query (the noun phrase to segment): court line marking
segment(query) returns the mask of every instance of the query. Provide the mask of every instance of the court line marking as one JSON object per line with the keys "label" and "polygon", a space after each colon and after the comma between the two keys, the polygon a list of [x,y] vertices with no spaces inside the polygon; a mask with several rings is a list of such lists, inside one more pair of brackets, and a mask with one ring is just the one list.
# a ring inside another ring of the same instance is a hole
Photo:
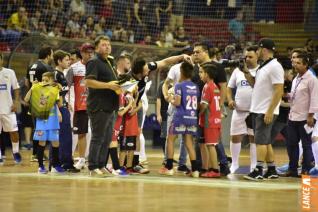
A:
{"label": "court line marking", "polygon": [[43,175],[35,173],[1,173],[0,177],[22,177],[43,178],[47,178],[59,180],[88,180],[92,181],[125,182],[131,182],[159,184],[171,184],[176,185],[197,186],[214,188],[235,188],[246,189],[269,190],[300,190],[301,186],[299,182],[280,182],[279,179],[272,181],[267,181],[257,182],[249,181],[238,179],[204,179],[200,178],[198,179],[182,177],[178,178],[170,177],[167,176],[163,177],[159,176],[155,176],[135,175],[122,177],[118,176],[112,176],[101,178],[95,177],[91,177],[87,175],[66,174],[60,175],[51,175],[53,174]]}

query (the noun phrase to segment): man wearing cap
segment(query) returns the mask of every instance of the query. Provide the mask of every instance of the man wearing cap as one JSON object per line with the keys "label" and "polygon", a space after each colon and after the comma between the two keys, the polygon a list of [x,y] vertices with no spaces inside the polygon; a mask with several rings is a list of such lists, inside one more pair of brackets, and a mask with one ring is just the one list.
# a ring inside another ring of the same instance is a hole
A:
{"label": "man wearing cap", "polygon": [[[264,38],[259,41],[259,47],[257,51],[258,56],[263,62],[256,71],[255,79],[247,70],[243,70],[245,76],[253,88],[250,112],[253,120],[254,138],[257,150],[257,166],[253,171],[244,177],[245,179],[252,180],[261,180],[264,178],[273,179],[278,178],[274,162],[274,154],[271,143],[271,132],[274,120],[279,113],[279,104],[283,94],[284,74],[283,68],[276,58],[274,58],[275,44],[271,39]],[[263,176],[263,168],[266,161],[268,169],[267,171]]]}
{"label": "man wearing cap", "polygon": [[87,91],[84,80],[85,80],[86,67],[86,63],[93,57],[94,53],[94,46],[89,43],[84,43],[80,48],[80,52],[82,59],[76,63],[72,64],[68,72],[67,73],[66,77],[69,87],[74,86],[74,95],[75,93],[74,107],[70,106],[70,109],[74,111],[73,124],[73,133],[78,135],[78,148],[80,160],[75,164],[75,169],[82,169],[85,164],[86,140],[86,135],[88,132],[88,115],[86,111],[87,109],[86,103],[87,95]]}

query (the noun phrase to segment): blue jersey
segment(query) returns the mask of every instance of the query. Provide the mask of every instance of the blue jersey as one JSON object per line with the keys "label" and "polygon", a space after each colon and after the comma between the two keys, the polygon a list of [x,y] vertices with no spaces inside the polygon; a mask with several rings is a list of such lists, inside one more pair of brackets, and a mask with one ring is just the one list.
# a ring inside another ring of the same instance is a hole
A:
{"label": "blue jersey", "polygon": [[59,110],[56,104],[52,108],[50,112],[49,117],[47,120],[38,118],[36,118],[36,130],[55,130],[60,128],[58,116],[58,111],[56,110]]}
{"label": "blue jersey", "polygon": [[176,107],[175,113],[173,119],[175,124],[179,125],[181,124],[189,126],[196,126],[197,124],[197,118],[198,120],[197,114],[198,102],[199,90],[196,84],[195,84],[191,81],[184,81],[175,85],[175,95],[179,96],[181,97],[181,101],[180,105]]}

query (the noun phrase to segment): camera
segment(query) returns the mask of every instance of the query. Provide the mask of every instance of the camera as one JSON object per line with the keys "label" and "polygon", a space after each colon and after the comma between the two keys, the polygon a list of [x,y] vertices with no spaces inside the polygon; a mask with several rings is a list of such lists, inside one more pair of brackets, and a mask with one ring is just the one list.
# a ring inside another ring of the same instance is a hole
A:
{"label": "camera", "polygon": [[237,59],[233,60],[223,59],[221,63],[225,68],[230,67],[230,68],[233,67],[237,67],[241,70],[243,70],[245,62],[245,57],[244,57]]}

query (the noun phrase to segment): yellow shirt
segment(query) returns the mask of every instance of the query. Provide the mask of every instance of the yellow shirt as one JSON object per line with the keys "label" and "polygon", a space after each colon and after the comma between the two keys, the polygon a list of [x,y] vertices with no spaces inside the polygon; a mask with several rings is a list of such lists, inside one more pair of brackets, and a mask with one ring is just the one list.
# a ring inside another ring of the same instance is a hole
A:
{"label": "yellow shirt", "polygon": [[16,27],[19,28],[23,28],[24,24],[22,20],[20,20],[20,19],[17,12],[15,14],[14,12],[8,20],[8,28],[11,29],[16,29]]}

